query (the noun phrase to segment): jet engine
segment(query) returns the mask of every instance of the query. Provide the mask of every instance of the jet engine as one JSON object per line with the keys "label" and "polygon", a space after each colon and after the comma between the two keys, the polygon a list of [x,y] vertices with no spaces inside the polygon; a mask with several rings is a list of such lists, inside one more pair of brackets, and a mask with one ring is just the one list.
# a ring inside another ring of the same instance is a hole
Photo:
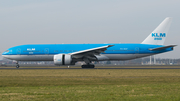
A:
{"label": "jet engine", "polygon": [[54,55],[54,64],[57,65],[73,65],[72,60],[72,56],[68,54],[57,54],[59,55]]}

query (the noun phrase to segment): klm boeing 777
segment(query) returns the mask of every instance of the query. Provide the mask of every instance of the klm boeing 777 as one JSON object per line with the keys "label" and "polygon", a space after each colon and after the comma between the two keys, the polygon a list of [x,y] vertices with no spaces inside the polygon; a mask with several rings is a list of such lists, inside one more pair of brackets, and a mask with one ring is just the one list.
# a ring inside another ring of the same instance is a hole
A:
{"label": "klm boeing 777", "polygon": [[94,68],[94,66],[91,61],[97,61],[118,60],[127,60],[139,58],[171,51],[172,51],[174,46],[177,46],[175,45],[169,45],[167,46],[163,45],[165,40],[166,39],[168,30],[173,19],[168,17],[141,43],[137,44],[133,43],[134,44],[33,44],[16,46],[8,49],[1,55],[7,59],[16,60],[17,62],[16,68],[20,68],[19,67],[18,61],[54,61],[55,66],[56,65],[76,65],[74,64],[79,61],[83,61],[87,64],[82,65],[82,68]]}

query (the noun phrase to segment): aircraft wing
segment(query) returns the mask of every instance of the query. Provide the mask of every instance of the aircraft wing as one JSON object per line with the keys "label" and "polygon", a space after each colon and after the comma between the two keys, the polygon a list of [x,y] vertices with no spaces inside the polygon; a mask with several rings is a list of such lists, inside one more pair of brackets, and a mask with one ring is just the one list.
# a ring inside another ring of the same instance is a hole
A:
{"label": "aircraft wing", "polygon": [[160,50],[168,48],[178,46],[176,45],[171,45],[167,46],[161,47],[156,48],[148,49],[152,51]]}
{"label": "aircraft wing", "polygon": [[70,53],[71,56],[72,54],[72,56],[77,58],[86,57],[94,57],[96,55],[100,55],[98,54],[102,53],[107,50],[107,48],[114,46],[115,45],[107,45],[105,46],[94,48],[89,49],[76,52]]}

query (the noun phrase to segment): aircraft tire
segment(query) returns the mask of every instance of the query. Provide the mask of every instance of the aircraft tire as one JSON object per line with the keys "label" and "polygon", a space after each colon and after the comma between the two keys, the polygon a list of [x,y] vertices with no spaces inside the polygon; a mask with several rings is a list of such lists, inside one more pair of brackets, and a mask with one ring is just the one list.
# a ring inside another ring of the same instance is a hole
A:
{"label": "aircraft tire", "polygon": [[92,65],[83,65],[80,67],[85,68],[94,68],[96,66]]}
{"label": "aircraft tire", "polygon": [[20,66],[18,65],[16,65],[17,70]]}

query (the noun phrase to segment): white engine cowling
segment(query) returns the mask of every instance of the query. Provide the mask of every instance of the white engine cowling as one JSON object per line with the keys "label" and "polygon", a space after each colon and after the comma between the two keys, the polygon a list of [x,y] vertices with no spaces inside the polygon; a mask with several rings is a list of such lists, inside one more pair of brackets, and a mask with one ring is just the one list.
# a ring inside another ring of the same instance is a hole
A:
{"label": "white engine cowling", "polygon": [[67,54],[57,54],[59,55],[54,55],[54,64],[57,65],[73,65],[72,62],[72,56]]}

